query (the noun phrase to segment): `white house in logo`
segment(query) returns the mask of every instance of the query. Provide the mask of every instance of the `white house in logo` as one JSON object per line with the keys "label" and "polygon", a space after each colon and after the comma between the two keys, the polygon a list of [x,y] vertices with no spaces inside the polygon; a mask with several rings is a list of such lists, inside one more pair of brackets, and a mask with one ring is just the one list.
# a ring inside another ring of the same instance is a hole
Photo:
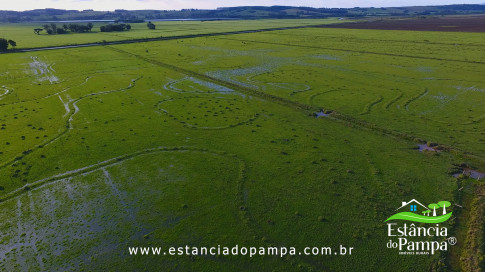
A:
{"label": "white house in logo", "polygon": [[428,210],[428,207],[427,207],[416,200],[414,199],[413,199],[408,202],[402,202],[402,206],[396,209],[396,211],[402,209],[401,212],[407,211],[412,212],[422,212],[424,208],[424,211]]}
{"label": "white house in logo", "polygon": [[[397,213],[388,218],[386,221],[393,220],[405,220],[417,222],[430,223],[440,223],[445,221],[450,218],[452,213],[446,210],[446,208],[451,206],[451,203],[448,201],[440,201],[437,203],[432,203],[426,206],[419,202],[415,198],[407,202],[402,202],[402,205],[396,209]],[[442,215],[438,214],[441,209]]]}

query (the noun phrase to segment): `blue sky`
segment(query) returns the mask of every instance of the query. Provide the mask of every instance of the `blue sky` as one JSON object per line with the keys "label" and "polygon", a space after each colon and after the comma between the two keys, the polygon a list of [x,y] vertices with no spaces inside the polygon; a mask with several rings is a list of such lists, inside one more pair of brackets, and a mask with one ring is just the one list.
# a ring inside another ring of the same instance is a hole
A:
{"label": "blue sky", "polygon": [[260,6],[283,5],[300,6],[323,7],[331,8],[340,7],[344,8],[355,7],[380,7],[401,6],[424,5],[466,4],[477,4],[484,3],[485,0],[385,0],[358,0],[350,1],[328,0],[298,0],[294,1],[284,0],[206,0],[202,1],[192,0],[8,0],[1,3],[0,10],[27,10],[43,8],[75,9],[80,10],[86,9],[103,10],[126,9],[150,9],[173,10],[188,8],[210,9],[219,7],[259,5]]}

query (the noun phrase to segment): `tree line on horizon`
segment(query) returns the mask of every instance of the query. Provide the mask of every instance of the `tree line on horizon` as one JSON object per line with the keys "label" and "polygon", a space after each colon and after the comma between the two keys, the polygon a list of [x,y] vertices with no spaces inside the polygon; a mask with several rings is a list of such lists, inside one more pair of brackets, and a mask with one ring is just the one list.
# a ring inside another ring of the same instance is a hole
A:
{"label": "tree line on horizon", "polygon": [[[63,24],[62,27],[58,27],[54,22],[49,24],[44,24],[42,27],[44,28],[38,28],[32,29],[36,35],[40,35],[40,32],[44,31],[49,35],[72,33],[84,33],[91,32],[94,26],[91,22],[86,25],[78,24]],[[132,29],[130,24],[109,24],[100,27],[100,31],[102,32],[123,31]],[[150,25],[146,25],[151,29],[155,29],[153,24],[153,28],[150,28]]]}
{"label": "tree line on horizon", "polygon": [[35,34],[39,35],[41,31],[45,30],[48,35],[61,34],[65,34],[69,32],[80,33],[92,32],[91,31],[94,25],[91,23],[86,24],[88,25],[74,24],[63,24],[62,27],[58,27],[56,23],[53,23],[49,24],[44,24],[42,27],[44,28],[35,28],[34,31]]}
{"label": "tree line on horizon", "polygon": [[370,16],[413,16],[436,15],[479,14],[485,14],[485,5],[473,4],[457,4],[455,5],[417,6],[379,8],[369,7],[339,8],[323,8],[280,6],[273,6],[269,7],[259,6],[232,7],[209,10],[195,9],[171,10],[125,10],[105,11],[83,10],[85,11],[53,9],[40,9],[25,11],[0,11],[0,22],[7,22],[14,23],[18,22],[37,21],[78,20],[116,20],[126,22],[140,22],[144,20],[167,19],[227,18],[250,19],[277,18],[290,18],[294,19],[303,18],[352,17],[350,18]]}

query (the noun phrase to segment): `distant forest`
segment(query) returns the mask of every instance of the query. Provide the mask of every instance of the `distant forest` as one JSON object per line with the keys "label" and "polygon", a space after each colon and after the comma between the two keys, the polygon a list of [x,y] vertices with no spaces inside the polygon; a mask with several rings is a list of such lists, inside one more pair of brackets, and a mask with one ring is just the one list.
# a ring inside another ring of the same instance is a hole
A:
{"label": "distant forest", "polygon": [[240,19],[254,19],[277,18],[285,19],[314,18],[341,17],[391,16],[414,16],[437,15],[472,14],[478,14],[485,13],[485,5],[447,5],[443,6],[427,6],[376,8],[360,8],[358,7],[346,9],[342,8],[317,8],[282,6],[275,6],[269,7],[255,6],[220,8],[212,10],[189,9],[177,10],[140,10],[136,11],[120,10],[116,10],[112,12],[87,10],[82,11],[72,10],[50,9],[40,9],[20,12],[12,11],[0,11],[0,22],[8,22],[51,21],[76,20],[112,20],[130,22],[137,22],[145,20],[168,19],[199,19],[203,20],[237,18]]}

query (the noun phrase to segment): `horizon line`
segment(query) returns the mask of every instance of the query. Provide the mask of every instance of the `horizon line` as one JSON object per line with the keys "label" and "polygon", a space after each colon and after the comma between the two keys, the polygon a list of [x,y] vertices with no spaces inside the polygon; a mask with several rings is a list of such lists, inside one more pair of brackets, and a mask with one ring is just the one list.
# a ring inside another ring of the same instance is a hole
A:
{"label": "horizon line", "polygon": [[0,13],[5,11],[10,12],[24,12],[42,10],[53,10],[76,11],[81,12],[85,11],[102,12],[130,11],[171,11],[194,10],[215,10],[227,8],[250,7],[294,7],[301,8],[324,9],[349,9],[364,8],[362,9],[375,8],[379,9],[382,8],[396,8],[419,7],[428,7],[449,6],[453,6],[457,5],[461,6],[466,5],[485,5],[485,3],[477,4],[469,4],[458,3],[454,4],[432,5],[417,5],[395,6],[371,6],[365,7],[361,6],[349,7],[320,7],[302,6],[280,5],[253,5],[231,6],[227,6],[212,8],[194,8],[172,9],[120,9],[106,10],[84,9],[77,9],[55,8],[48,7],[42,8],[32,9],[18,10],[14,10],[0,9]]}

